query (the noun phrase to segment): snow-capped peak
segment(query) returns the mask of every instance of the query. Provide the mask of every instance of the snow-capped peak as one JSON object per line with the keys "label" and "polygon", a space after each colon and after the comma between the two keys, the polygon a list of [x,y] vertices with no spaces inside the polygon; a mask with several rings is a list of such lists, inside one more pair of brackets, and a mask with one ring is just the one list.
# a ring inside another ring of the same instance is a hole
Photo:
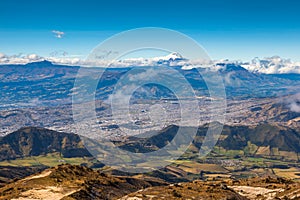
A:
{"label": "snow-capped peak", "polygon": [[176,52],[174,52],[165,56],[154,57],[149,59],[149,60],[160,61],[172,61],[185,60],[182,55]]}
{"label": "snow-capped peak", "polygon": [[179,54],[180,53],[174,52],[170,54],[164,57],[162,57],[166,60],[179,60],[180,58],[180,60],[184,58]]}
{"label": "snow-capped peak", "polygon": [[180,63],[188,60],[184,58],[183,57],[183,56],[176,52],[174,52],[165,56],[161,56],[146,58],[142,57],[136,58],[128,58],[121,60],[118,61],[119,64],[126,64],[126,66],[157,66],[162,65],[177,66],[178,64],[182,65],[185,63]]}

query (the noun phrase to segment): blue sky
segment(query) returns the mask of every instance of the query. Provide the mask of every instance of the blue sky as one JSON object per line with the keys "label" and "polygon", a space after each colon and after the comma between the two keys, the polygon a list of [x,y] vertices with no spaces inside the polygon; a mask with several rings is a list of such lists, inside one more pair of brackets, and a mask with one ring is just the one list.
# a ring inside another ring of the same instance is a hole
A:
{"label": "blue sky", "polygon": [[[120,1],[112,0],[108,1],[94,0],[44,0],[1,0],[0,9],[0,52],[7,54],[34,53],[44,56],[48,56],[55,51],[66,51],[70,55],[78,55],[85,56],[100,42],[116,33],[130,29],[144,27],[162,27],[177,30],[195,39],[207,50],[212,59],[224,58],[249,60],[254,57],[261,57],[277,55],[287,58],[291,58],[296,61],[300,61],[300,1],[292,0],[255,0],[249,1],[239,0],[222,0],[192,1],[188,0],[180,1],[144,0]],[[53,36],[52,30],[64,31],[65,35],[60,39]]]}

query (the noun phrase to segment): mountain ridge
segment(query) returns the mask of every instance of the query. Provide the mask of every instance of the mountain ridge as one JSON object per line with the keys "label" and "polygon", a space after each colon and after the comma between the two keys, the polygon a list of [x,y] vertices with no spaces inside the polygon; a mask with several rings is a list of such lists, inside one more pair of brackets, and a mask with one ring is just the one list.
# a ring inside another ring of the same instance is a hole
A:
{"label": "mountain ridge", "polygon": [[[83,157],[81,156],[91,157],[91,155],[84,146],[79,136],[71,133],[58,132],[42,128],[30,127],[26,127],[0,138],[0,160],[7,160],[31,156],[45,155],[49,153],[58,152],[64,157]],[[223,138],[216,144],[227,150],[243,150],[251,144],[256,145],[256,149],[263,147],[269,146],[270,151],[275,148],[279,151],[300,153],[300,134],[298,130],[283,126],[267,124],[262,124],[255,126],[231,126],[225,125],[222,132]],[[175,125],[171,125],[160,131],[155,134],[151,133],[149,138],[145,138],[146,134],[142,138],[133,136],[123,138],[118,141],[114,141],[116,145],[125,150],[130,151],[147,152],[162,148],[168,143],[172,141],[178,131],[179,127]],[[197,128],[193,127],[180,127],[186,136],[182,136],[178,141],[186,140],[189,141],[189,132],[193,132],[198,129],[196,136],[194,139],[193,144],[200,149],[208,127],[208,124]]]}
{"label": "mountain ridge", "polygon": [[0,138],[0,160],[6,160],[32,156],[45,155],[49,153],[58,152],[65,157],[77,157],[86,156],[91,157],[90,153],[85,149],[81,141],[79,136],[75,134],[53,131],[48,129],[33,127],[26,127]]}

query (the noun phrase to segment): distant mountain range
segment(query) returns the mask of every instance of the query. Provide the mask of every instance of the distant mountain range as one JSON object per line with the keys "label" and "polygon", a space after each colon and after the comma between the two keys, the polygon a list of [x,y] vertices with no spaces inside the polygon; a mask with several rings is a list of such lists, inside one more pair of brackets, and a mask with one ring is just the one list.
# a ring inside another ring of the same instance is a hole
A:
{"label": "distant mountain range", "polygon": [[[74,85],[75,78],[77,78],[88,81],[89,77],[76,77],[79,67],[73,66],[56,65],[46,61],[30,63],[24,65],[0,65],[0,84],[3,94],[0,98],[0,107],[7,107],[56,104],[71,103],[72,92],[76,92]],[[231,63],[217,63],[214,69],[200,68],[196,69],[182,70],[180,66],[173,67],[187,79],[195,90],[198,96],[209,95],[207,89],[205,82],[201,75],[213,78],[214,70],[217,70],[223,78],[227,96],[229,98],[242,98],[271,97],[295,94],[299,92],[300,78],[300,74],[284,74],[280,75],[252,73],[239,65]],[[108,68],[104,73],[98,85],[96,96],[99,99],[107,99],[112,92],[117,81],[127,72],[132,68]],[[143,88],[150,92],[143,94],[134,93],[135,95],[145,98],[150,95],[160,97],[174,97],[169,91],[158,85],[148,85]],[[104,70],[101,68],[83,68],[93,73],[98,73]],[[179,55],[173,55],[167,61],[182,60]],[[147,67],[141,67],[142,71],[146,72]],[[156,94],[152,91],[160,91]]]}
{"label": "distant mountain range", "polygon": [[[203,67],[210,68],[214,68],[215,65],[219,63],[229,63],[242,66],[251,72],[269,74],[288,74],[295,73],[300,74],[300,62],[295,62],[288,59],[282,58],[279,56],[273,56],[269,57],[261,58],[256,57],[250,61],[232,60],[225,59],[219,60],[213,60],[209,62],[205,61],[204,63],[201,59],[197,60],[190,60],[184,57],[177,52],[170,53],[169,55],[153,57],[138,57],[119,59],[115,61],[106,61],[99,59],[95,61],[87,61],[77,57],[67,57],[65,52],[54,52],[51,57],[44,57],[34,54],[19,56],[10,56],[0,53],[0,65],[21,64],[26,64],[36,62],[40,62],[44,60],[55,63],[58,65],[83,66],[97,66],[104,67],[109,64],[116,68],[122,67],[145,66],[159,66],[163,65],[172,66],[180,66],[184,69],[189,69]],[[59,55],[63,55],[60,57],[54,57]]]}

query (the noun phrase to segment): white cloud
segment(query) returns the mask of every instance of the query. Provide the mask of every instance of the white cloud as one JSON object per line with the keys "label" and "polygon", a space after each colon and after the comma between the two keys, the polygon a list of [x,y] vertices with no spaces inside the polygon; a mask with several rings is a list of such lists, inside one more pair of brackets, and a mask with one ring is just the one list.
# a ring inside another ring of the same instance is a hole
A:
{"label": "white cloud", "polygon": [[50,62],[58,64],[73,65],[79,65],[84,64],[84,60],[83,62],[80,58],[72,57],[61,57],[63,58],[57,57],[49,57],[45,59],[49,61],[50,61]]}
{"label": "white cloud", "polygon": [[159,70],[155,70],[152,68],[147,69],[145,72],[143,72],[136,74],[129,74],[129,80],[132,81],[143,81],[147,80],[148,81],[152,79],[153,79],[153,77],[157,76],[160,72]]}
{"label": "white cloud", "polygon": [[296,73],[300,73],[300,63],[298,62],[294,62],[289,59],[285,59],[281,58],[278,56],[275,56],[271,57],[267,57],[263,59],[256,58],[251,61],[251,62],[246,64],[242,64],[243,67],[252,72],[255,72],[269,74],[279,74]]}
{"label": "white cloud", "polygon": [[300,93],[297,94],[293,96],[289,99],[289,107],[292,112],[296,112],[300,113]]}
{"label": "white cloud", "polygon": [[240,79],[235,76],[236,72],[234,71],[230,71],[229,73],[225,74],[225,76],[223,77],[225,84],[225,85],[239,87],[241,86],[242,82]]}
{"label": "white cloud", "polygon": [[56,35],[54,36],[60,39],[65,35],[65,32],[60,31],[56,30],[52,30],[52,34],[53,33]]}
{"label": "white cloud", "polygon": [[36,54],[35,54],[21,55],[23,54],[17,55],[11,55],[11,56],[0,53],[0,64],[24,64],[32,62],[40,61],[44,59]]}
{"label": "white cloud", "polygon": [[30,54],[26,56],[28,57],[27,58],[30,60],[39,60],[43,58],[41,57],[36,54]]}
{"label": "white cloud", "polygon": [[25,64],[33,62],[37,62],[45,60],[47,60],[54,63],[60,64],[71,65],[75,65],[82,64],[83,62],[80,58],[74,57],[43,57],[36,54],[31,54],[25,55],[19,54],[21,55],[6,55],[2,53],[0,53],[0,64]]}
{"label": "white cloud", "polygon": [[0,54],[0,59],[7,57],[6,56],[5,54],[1,53]]}
{"label": "white cloud", "polygon": [[111,61],[113,60],[98,59],[85,61],[87,60],[82,59],[82,55],[68,55],[68,53],[64,51],[56,51],[52,53],[51,52],[50,57],[43,57],[36,54],[22,55],[7,55],[3,53],[0,53],[0,64],[23,64],[45,60],[47,60],[56,64],[71,65],[87,66],[110,67],[119,68],[135,66],[181,66],[185,70],[189,70],[195,68],[204,68],[211,71],[218,71],[225,67],[225,66],[217,64],[219,63],[239,65],[252,72],[270,74],[277,74],[296,73],[300,74],[300,62],[294,62],[289,59],[283,59],[277,56],[269,57],[262,59],[255,58],[250,62],[235,61],[223,60],[216,61],[200,60],[190,60],[183,58],[180,54],[176,53],[172,53],[168,55],[159,57],[145,58],[142,57],[138,58],[129,58],[117,60]]}

